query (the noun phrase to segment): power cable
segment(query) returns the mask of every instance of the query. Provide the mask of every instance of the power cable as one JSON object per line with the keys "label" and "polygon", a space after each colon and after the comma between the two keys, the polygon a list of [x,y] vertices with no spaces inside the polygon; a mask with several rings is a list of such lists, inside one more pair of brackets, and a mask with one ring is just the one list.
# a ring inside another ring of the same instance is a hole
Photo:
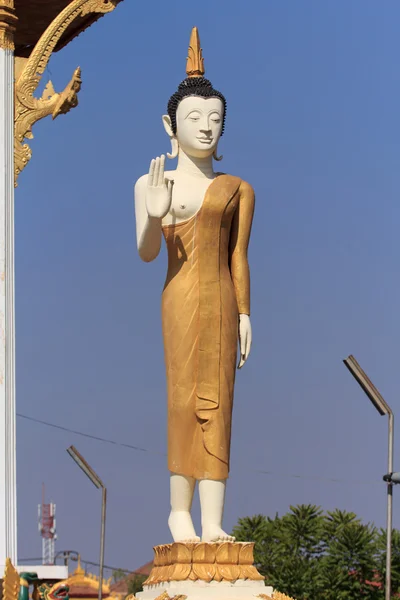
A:
{"label": "power cable", "polygon": [[[16,413],[18,417],[49,427],[90,439],[104,443],[144,453],[148,453],[153,455],[165,457],[166,453],[157,452],[150,449],[105,438],[73,429],[19,413]],[[344,479],[314,475],[288,474],[246,467],[246,471],[281,478],[322,481],[334,483],[342,483],[354,485],[381,485],[381,482],[377,481],[348,480]]]}
{"label": "power cable", "polygon": [[42,420],[19,413],[16,413],[18,417],[44,425],[50,427],[84,437],[105,443],[111,444],[117,446],[124,447],[132,450],[154,454],[160,456],[166,456],[166,454],[153,451],[148,449],[133,445],[116,441],[71,429],[69,428]]}
{"label": "power cable", "polygon": [[[116,572],[122,572],[128,575],[131,574],[135,574],[136,572],[130,569],[126,569],[119,567],[113,567],[108,565],[104,565],[104,570],[110,570]],[[27,563],[33,565],[37,564],[41,564],[42,557],[35,557],[33,558],[22,558],[18,559],[18,564]],[[81,563],[88,565],[100,567],[100,563],[83,559],[81,557]]]}

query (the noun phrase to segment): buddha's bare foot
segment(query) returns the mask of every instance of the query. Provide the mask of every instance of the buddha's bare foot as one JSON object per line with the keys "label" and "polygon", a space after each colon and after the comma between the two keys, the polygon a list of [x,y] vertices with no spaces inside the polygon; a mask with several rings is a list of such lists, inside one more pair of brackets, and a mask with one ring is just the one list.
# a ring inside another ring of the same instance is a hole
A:
{"label": "buddha's bare foot", "polygon": [[229,535],[225,532],[217,525],[208,525],[203,528],[202,539],[203,542],[234,542],[236,537]]}
{"label": "buddha's bare foot", "polygon": [[168,523],[174,542],[178,542],[195,543],[200,541],[200,539],[196,534],[190,513],[186,511],[171,511]]}

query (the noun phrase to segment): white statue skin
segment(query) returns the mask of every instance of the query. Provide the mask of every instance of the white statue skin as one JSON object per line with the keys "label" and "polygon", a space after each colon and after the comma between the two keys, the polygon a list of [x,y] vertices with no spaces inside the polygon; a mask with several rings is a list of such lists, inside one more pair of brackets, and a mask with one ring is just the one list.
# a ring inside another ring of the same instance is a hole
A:
{"label": "white statue skin", "polygon": [[[173,134],[170,117],[163,115],[163,123],[172,145],[172,157],[178,156],[177,168],[173,171],[165,171],[165,156],[157,157],[151,161],[149,172],[138,180],[135,186],[135,205],[137,240],[139,255],[146,263],[154,260],[158,255],[161,247],[162,225],[182,222],[194,216],[201,208],[206,192],[216,175],[213,168],[213,156],[217,157],[217,146],[221,135],[223,118],[223,102],[218,98],[204,98],[196,96],[188,96],[179,103],[176,116],[177,126],[177,135]],[[169,525],[174,541],[194,542],[200,539],[196,534],[190,514],[196,481],[192,478],[177,474],[171,474],[170,483],[171,511],[169,519]],[[226,481],[200,480],[199,488],[202,528],[202,542],[232,541],[235,539],[223,531],[222,526],[225,499]],[[245,314],[239,314],[239,325],[240,360],[238,368],[242,367],[249,356],[252,338],[250,318]]]}

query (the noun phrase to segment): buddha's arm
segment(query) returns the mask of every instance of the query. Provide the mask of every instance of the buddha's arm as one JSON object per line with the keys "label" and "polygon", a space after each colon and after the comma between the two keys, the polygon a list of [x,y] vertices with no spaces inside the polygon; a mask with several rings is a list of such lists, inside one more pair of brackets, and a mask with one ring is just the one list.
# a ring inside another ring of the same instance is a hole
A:
{"label": "buddha's arm", "polygon": [[137,181],[134,192],[135,202],[136,229],[137,239],[137,244],[139,255],[143,261],[150,262],[158,256],[161,246],[161,226],[162,218],[150,217],[147,210],[146,204],[147,174]]}
{"label": "buddha's arm", "polygon": [[234,215],[231,229],[230,244],[230,267],[232,279],[236,294],[239,314],[250,315],[250,274],[247,254],[254,211],[255,199],[253,188],[247,182],[242,182],[239,191],[240,196],[238,205]]}

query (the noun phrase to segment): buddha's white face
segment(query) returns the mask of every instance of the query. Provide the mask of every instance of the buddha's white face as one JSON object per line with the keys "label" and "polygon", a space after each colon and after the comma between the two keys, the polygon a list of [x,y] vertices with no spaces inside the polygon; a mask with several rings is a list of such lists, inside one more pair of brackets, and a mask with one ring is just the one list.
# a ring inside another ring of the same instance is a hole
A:
{"label": "buddha's white face", "polygon": [[191,96],[184,99],[179,103],[176,116],[177,126],[177,131],[176,135],[179,145],[185,153],[191,156],[200,158],[212,155],[217,147],[218,142],[221,135],[223,123],[224,109],[223,102],[218,98],[204,98],[196,96]]}

